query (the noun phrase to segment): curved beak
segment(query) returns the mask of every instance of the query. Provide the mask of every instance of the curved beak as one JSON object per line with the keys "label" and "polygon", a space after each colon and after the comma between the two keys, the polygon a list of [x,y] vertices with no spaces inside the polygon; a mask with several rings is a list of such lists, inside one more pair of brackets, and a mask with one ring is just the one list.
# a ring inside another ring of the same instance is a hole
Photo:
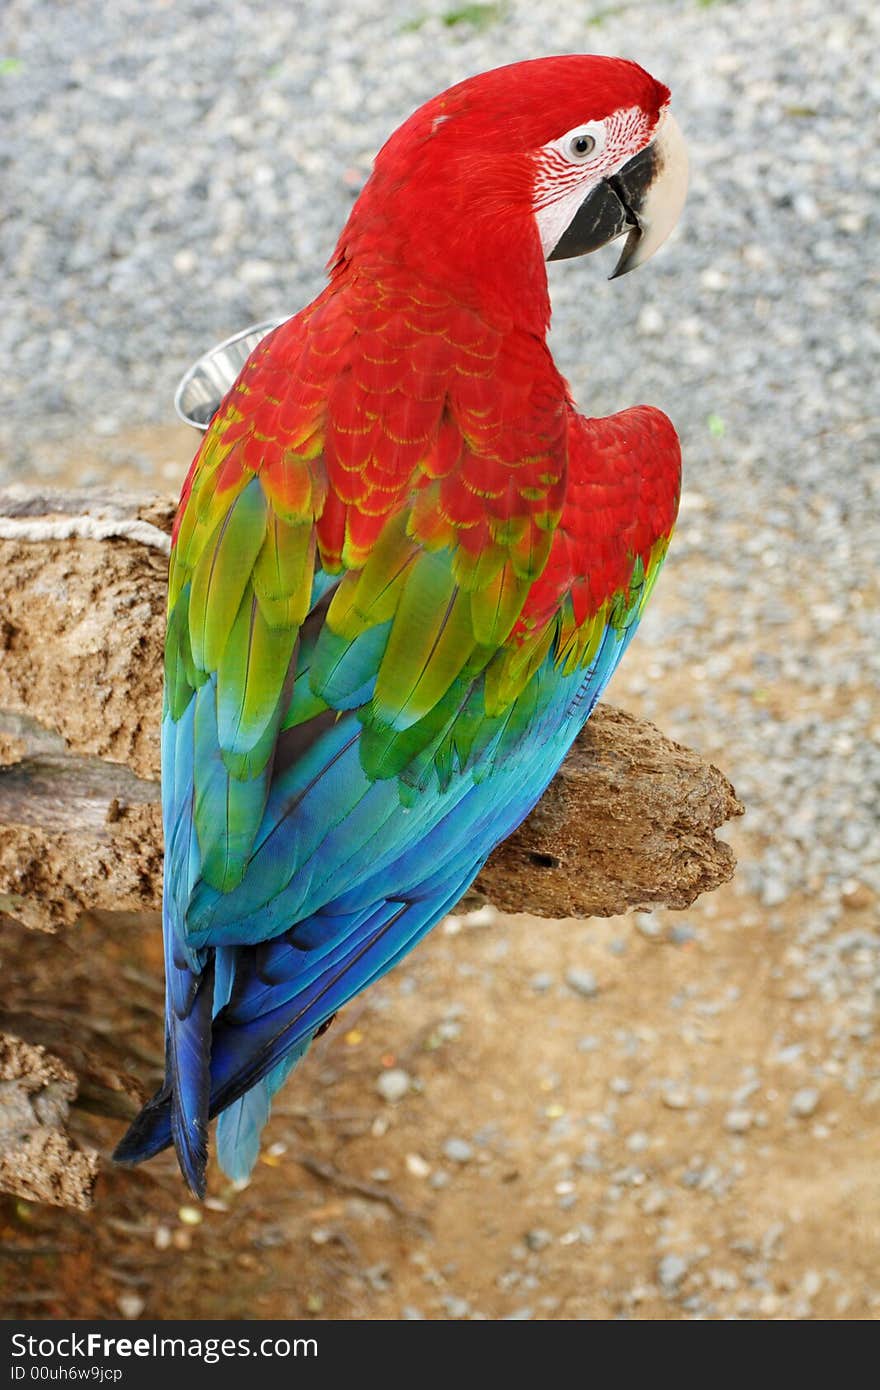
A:
{"label": "curved beak", "polygon": [[610,278],[621,276],[649,259],[666,239],[678,220],[685,200],[688,177],[688,160],[684,139],[675,118],[667,112],[653,141],[616,173],[603,180],[589,193],[548,257],[553,260],[575,257],[593,251],[626,233],[626,240],[620,257]]}

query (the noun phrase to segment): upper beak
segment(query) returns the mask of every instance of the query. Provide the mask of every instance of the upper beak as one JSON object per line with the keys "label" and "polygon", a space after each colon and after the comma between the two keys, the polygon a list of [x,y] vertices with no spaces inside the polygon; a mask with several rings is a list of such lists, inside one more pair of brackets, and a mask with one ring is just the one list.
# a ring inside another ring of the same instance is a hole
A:
{"label": "upper beak", "polygon": [[627,233],[622,253],[610,278],[621,276],[648,260],[666,239],[677,222],[685,200],[688,177],[688,161],[685,143],[678,124],[668,111],[654,140],[615,174],[603,180],[589,193],[549,256],[549,260],[563,259],[588,253]]}

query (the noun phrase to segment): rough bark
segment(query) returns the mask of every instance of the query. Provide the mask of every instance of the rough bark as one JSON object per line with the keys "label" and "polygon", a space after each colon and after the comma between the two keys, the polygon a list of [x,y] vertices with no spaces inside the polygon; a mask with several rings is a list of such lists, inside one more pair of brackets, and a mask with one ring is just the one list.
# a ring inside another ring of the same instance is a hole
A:
{"label": "rough bark", "polygon": [[502,911],[524,911],[547,918],[609,916],[640,907],[686,908],[702,893],[710,891],[734,875],[735,859],[729,845],[715,838],[715,830],[743,810],[725,776],[695,753],[667,738],[653,725],[615,708],[599,705],[542,800],[521,827],[491,856],[473,888]]}
{"label": "rough bark", "polygon": [[34,1046],[16,1037],[0,1034],[0,1190],[31,1200],[57,1205],[86,1209],[90,1204],[98,1170],[98,1155],[94,1150],[77,1147],[64,1130],[70,1104],[76,1096],[79,1082],[71,1070],[42,1046]]}
{"label": "rough bark", "polygon": [[[44,494],[18,489],[0,493],[0,918],[47,932],[73,924],[86,909],[147,910],[160,905],[162,852],[159,800],[159,727],[167,538],[175,508],[169,500],[119,497],[109,493]],[[729,846],[715,838],[715,829],[742,810],[724,774],[649,725],[617,710],[599,707],[542,801],[518,832],[492,855],[468,897],[490,900],[501,909],[557,918],[615,914],[640,905],[684,907],[731,876],[735,864]],[[43,1137],[36,1146],[29,1129],[21,1153],[34,1163],[32,1191],[48,1200],[71,1200],[67,1189],[53,1187],[57,1150]],[[0,1185],[24,1190],[4,1154]],[[14,1056],[37,1055],[13,1039]]]}

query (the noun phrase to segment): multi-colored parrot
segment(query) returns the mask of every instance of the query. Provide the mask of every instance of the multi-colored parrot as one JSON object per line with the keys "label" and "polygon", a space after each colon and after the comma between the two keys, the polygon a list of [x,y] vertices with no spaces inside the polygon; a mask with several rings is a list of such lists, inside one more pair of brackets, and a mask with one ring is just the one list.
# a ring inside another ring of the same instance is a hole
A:
{"label": "multi-colored parrot", "polygon": [[339,1008],[403,957],[459,900],[495,845],[522,821],[548,785],[628,645],[668,548],[680,487],[680,448],[671,422],[645,405],[602,419],[580,415],[545,343],[550,314],[545,261],[583,255],[626,233],[615,276],[643,263],[670,233],[684,202],[688,165],[666,88],[633,62],[579,54],[517,63],[465,80],[421,106],[386,142],[341,234],[320,296],[259,343],[215,415],[184,485],[172,543],[166,644],[162,774],[165,844],[166,1080],[119,1145],[118,1160],[137,1163],[173,1143],[192,1191],[204,1194],[208,1121],[216,1114],[219,1164],[235,1180],[250,1173],[274,1093]]}

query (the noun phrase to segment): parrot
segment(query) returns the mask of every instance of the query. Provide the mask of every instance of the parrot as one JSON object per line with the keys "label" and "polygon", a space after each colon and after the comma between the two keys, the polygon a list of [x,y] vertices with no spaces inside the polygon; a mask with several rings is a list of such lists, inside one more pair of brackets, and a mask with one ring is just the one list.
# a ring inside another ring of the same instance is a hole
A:
{"label": "parrot", "polygon": [[581,256],[624,237],[612,279],[644,263],[670,234],[685,203],[688,154],[665,86],[630,59],[574,54],[524,60],[469,77],[421,105],[384,143],[343,228],[318,297],[259,342],[214,414],[184,484],[171,538],[162,731],[166,1079],[118,1144],[115,1160],[133,1165],[172,1145],[192,1194],[205,1197],[209,1122],[216,1116],[216,1158],[230,1180],[248,1180],[275,1093],[342,1006],[392,968],[459,902],[494,847],[521,823],[545,791],[629,645],[666,554],[678,507],[682,454],[671,420],[643,404],[602,419],[581,415],[549,351],[548,262]]}

